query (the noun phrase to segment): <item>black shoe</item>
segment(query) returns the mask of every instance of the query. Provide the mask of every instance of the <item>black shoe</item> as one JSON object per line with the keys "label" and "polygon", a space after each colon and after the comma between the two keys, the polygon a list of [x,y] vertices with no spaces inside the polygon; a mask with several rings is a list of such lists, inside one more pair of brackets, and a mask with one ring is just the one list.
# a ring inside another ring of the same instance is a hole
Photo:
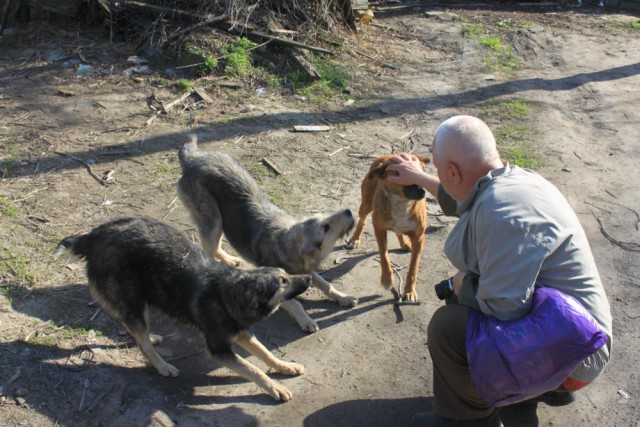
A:
{"label": "black shoe", "polygon": [[488,417],[480,419],[466,420],[451,419],[439,416],[435,411],[417,413],[412,419],[410,426],[413,427],[503,427],[503,425],[497,411],[495,411]]}
{"label": "black shoe", "polygon": [[549,406],[555,407],[564,406],[568,405],[572,403],[576,400],[576,392],[550,391],[541,395],[529,400],[530,401],[540,402],[544,403]]}

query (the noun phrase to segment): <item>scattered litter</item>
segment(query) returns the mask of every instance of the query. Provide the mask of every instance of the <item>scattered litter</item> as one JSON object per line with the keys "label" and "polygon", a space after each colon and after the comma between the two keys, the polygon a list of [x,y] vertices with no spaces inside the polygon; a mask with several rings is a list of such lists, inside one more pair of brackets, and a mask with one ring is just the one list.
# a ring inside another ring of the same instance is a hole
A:
{"label": "scattered litter", "polygon": [[102,202],[101,206],[111,206],[113,203],[113,201],[111,200],[106,200]]}
{"label": "scattered litter", "polygon": [[328,126],[321,125],[313,126],[305,126],[299,125],[301,126],[294,126],[294,130],[297,132],[322,132],[329,131],[331,128]]}
{"label": "scattered litter", "polygon": [[71,68],[82,63],[80,59],[72,59],[64,62],[63,61],[62,67],[66,69],[69,68]]}
{"label": "scattered litter", "polygon": [[123,71],[123,75],[129,77],[130,77],[134,74],[139,74],[148,75],[153,73],[153,70],[147,65],[141,65],[139,66],[131,67]]}
{"label": "scattered litter", "polygon": [[50,61],[54,62],[62,60],[67,58],[68,56],[65,49],[63,48],[59,48],[50,52],[44,56],[44,59]]}
{"label": "scattered litter", "polygon": [[147,64],[149,61],[147,59],[137,56],[130,56],[127,60],[128,63],[136,65],[140,65]]}
{"label": "scattered litter", "polygon": [[349,106],[353,104],[354,104],[355,100],[351,99],[350,99],[345,102],[344,102],[343,106]]}
{"label": "scattered litter", "polygon": [[77,76],[80,77],[86,77],[91,75],[93,71],[93,67],[90,65],[86,64],[82,64],[78,66],[77,72]]}
{"label": "scattered litter", "polygon": [[266,92],[266,88],[260,88],[256,89],[255,92],[254,92],[256,96],[261,96],[265,94]]}
{"label": "scattered litter", "polygon": [[625,399],[629,399],[630,397],[629,393],[622,389],[620,389],[616,392]]}
{"label": "scattered litter", "polygon": [[564,172],[571,172],[571,169],[568,167],[563,167],[561,170]]}

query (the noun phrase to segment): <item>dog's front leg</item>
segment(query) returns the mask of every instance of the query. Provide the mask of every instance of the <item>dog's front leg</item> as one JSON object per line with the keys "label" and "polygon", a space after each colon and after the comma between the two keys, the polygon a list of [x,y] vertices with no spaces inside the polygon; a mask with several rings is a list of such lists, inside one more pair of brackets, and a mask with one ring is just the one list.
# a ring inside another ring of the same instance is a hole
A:
{"label": "dog's front leg", "polygon": [[237,338],[236,343],[251,354],[257,357],[279,373],[287,375],[302,375],[304,372],[304,367],[301,365],[296,363],[283,361],[275,357],[263,344],[259,342],[255,336],[248,331],[241,331]]}
{"label": "dog's front leg", "polygon": [[374,227],[375,236],[378,245],[381,269],[381,283],[384,288],[388,290],[393,284],[393,271],[388,254],[387,247],[387,230],[383,228],[378,228]]}
{"label": "dog's front leg", "polygon": [[163,341],[158,339],[159,336],[153,334],[149,335],[147,328],[143,325],[128,324],[124,323],[125,327],[137,343],[141,351],[147,359],[157,370],[161,375],[166,376],[177,377],[180,371],[174,366],[168,363],[159,355],[154,347],[154,344]]}
{"label": "dog's front leg", "polygon": [[320,329],[318,324],[307,314],[300,302],[294,299],[282,302],[281,307],[290,314],[299,325],[302,329],[304,331],[312,333],[316,332]]}
{"label": "dog's front leg", "polygon": [[289,401],[293,396],[292,392],[281,384],[271,379],[263,372],[254,365],[232,352],[228,353],[211,355],[214,359],[224,366],[230,369],[242,377],[253,382],[266,391],[272,397],[278,401]]}
{"label": "dog's front leg", "polygon": [[406,281],[403,292],[403,301],[414,302],[418,302],[418,295],[416,289],[417,276],[425,241],[424,232],[418,232],[411,236],[411,242],[412,250],[410,263],[406,278]]}
{"label": "dog's front leg", "polygon": [[358,299],[355,297],[346,294],[339,291],[330,283],[320,276],[316,271],[312,271],[311,274],[312,278],[312,282],[315,287],[319,289],[330,299],[336,302],[341,306],[348,307],[355,307],[358,303]]}

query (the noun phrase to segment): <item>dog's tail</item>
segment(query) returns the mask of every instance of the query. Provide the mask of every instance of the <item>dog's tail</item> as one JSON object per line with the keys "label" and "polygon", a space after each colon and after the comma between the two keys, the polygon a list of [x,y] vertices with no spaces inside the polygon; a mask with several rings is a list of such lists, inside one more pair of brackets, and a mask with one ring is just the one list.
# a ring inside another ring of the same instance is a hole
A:
{"label": "dog's tail", "polygon": [[81,258],[86,258],[90,251],[91,250],[92,240],[89,234],[83,234],[79,235],[74,235],[65,238],[58,243],[56,251],[54,255],[56,259],[62,256],[68,256],[70,260]]}
{"label": "dog's tail", "polygon": [[191,158],[195,157],[198,152],[198,142],[196,134],[190,134],[190,142],[185,143],[180,149],[178,153],[179,160],[182,167],[184,167],[187,161]]}

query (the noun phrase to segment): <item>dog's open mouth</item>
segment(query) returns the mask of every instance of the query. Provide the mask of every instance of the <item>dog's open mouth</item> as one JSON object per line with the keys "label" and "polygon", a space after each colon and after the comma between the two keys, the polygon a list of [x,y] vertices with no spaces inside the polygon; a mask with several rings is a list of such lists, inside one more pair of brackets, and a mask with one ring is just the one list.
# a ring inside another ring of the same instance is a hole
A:
{"label": "dog's open mouth", "polygon": [[426,191],[423,187],[416,185],[403,186],[403,193],[406,198],[412,200],[420,200],[426,197]]}

